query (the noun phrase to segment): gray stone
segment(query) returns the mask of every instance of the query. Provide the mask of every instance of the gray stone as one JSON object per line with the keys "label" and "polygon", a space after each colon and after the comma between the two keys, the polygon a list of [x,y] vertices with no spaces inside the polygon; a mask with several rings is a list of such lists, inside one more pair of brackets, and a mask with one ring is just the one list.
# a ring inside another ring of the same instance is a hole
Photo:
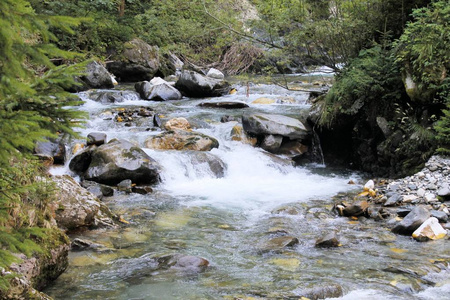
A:
{"label": "gray stone", "polygon": [[132,181],[129,179],[125,179],[117,184],[117,187],[119,191],[123,191],[127,193],[131,193],[132,191]]}
{"label": "gray stone", "polygon": [[107,63],[108,70],[115,75],[122,81],[129,82],[133,82],[152,79],[159,69],[161,65],[159,58],[159,51],[158,47],[149,45],[142,40],[137,38],[134,39],[126,43],[123,48],[124,50],[116,55],[111,62]]}
{"label": "gray stone", "polygon": [[47,159],[51,160],[55,164],[64,164],[65,160],[66,152],[65,144],[60,139],[55,141],[51,140],[37,142],[34,151],[35,155],[43,159]]}
{"label": "gray stone", "polygon": [[140,148],[127,141],[114,139],[108,143],[93,149],[91,153],[91,158],[87,168],[84,173],[80,174],[87,180],[89,180],[110,185],[115,185],[123,180],[128,179],[137,184],[153,184],[159,182],[159,165]]}
{"label": "gray stone", "polygon": [[437,195],[440,197],[442,197],[446,199],[450,197],[450,188],[448,187],[442,187],[444,188],[439,189]]}
{"label": "gray stone", "polygon": [[219,102],[204,102],[199,104],[198,106],[203,107],[210,108],[214,108],[233,109],[237,109],[250,107],[245,102],[239,101],[221,101]]}
{"label": "gray stone", "polygon": [[260,250],[262,253],[267,252],[278,252],[288,247],[291,247],[299,243],[298,239],[294,237],[290,236],[281,236],[283,237],[279,237],[273,238],[265,243],[261,248]]}
{"label": "gray stone", "polygon": [[384,206],[388,207],[389,206],[394,206],[401,202],[403,198],[400,194],[396,193],[393,193],[384,204]]}
{"label": "gray stone", "polygon": [[93,145],[99,146],[106,143],[107,136],[105,133],[97,132],[92,132],[88,134],[87,139],[87,144],[88,146]]}
{"label": "gray stone", "polygon": [[290,138],[291,139],[303,139],[309,136],[311,134],[300,120],[299,120],[281,115],[274,115],[259,113],[247,113],[242,116],[242,121],[244,130],[248,133],[258,135],[277,135]]}
{"label": "gray stone", "polygon": [[441,211],[433,210],[431,212],[431,216],[434,217],[439,220],[439,222],[443,223],[447,223],[448,221],[448,216],[445,212]]}
{"label": "gray stone", "polygon": [[142,99],[147,100],[161,101],[176,100],[180,100],[182,97],[181,93],[175,88],[166,82],[154,81],[158,84],[153,84],[147,81],[142,82],[135,83],[135,88],[138,93]]}
{"label": "gray stone", "polygon": [[206,97],[217,97],[222,96],[228,94],[231,88],[228,82],[204,76],[196,72],[187,70],[182,72],[179,79],[176,83],[175,87],[179,90],[185,95],[189,97],[201,98]]}
{"label": "gray stone", "polygon": [[427,209],[422,206],[418,206],[413,208],[409,214],[392,229],[393,232],[398,234],[409,235],[413,233],[419,226],[429,218],[431,214]]}
{"label": "gray stone", "polygon": [[277,153],[282,143],[283,139],[283,137],[278,135],[266,135],[264,139],[261,144],[261,148],[262,148],[267,151],[273,153]]}
{"label": "gray stone", "polygon": [[113,81],[111,75],[104,66],[94,60],[87,65],[86,70],[86,75],[82,76],[81,80],[85,83],[91,88],[113,88],[114,86]]}
{"label": "gray stone", "polygon": [[206,76],[212,78],[221,80],[224,79],[225,76],[224,75],[222,72],[214,68],[210,68],[206,75]]}
{"label": "gray stone", "polygon": [[338,247],[339,245],[339,241],[337,238],[335,233],[333,232],[329,232],[317,240],[316,239],[315,247],[321,248],[325,248]]}

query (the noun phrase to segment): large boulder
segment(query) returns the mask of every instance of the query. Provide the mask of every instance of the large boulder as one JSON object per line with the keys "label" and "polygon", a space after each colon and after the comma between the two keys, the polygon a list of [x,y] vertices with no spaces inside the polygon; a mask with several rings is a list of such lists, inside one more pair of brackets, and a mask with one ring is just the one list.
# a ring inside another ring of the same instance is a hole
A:
{"label": "large boulder", "polygon": [[66,151],[65,145],[60,138],[56,140],[50,140],[37,142],[34,151],[35,155],[45,160],[49,160],[56,164],[64,164],[65,161]]}
{"label": "large boulder", "polygon": [[139,82],[135,84],[135,88],[138,93],[142,99],[147,100],[161,101],[176,100],[180,100],[182,97],[181,93],[167,82],[163,81],[164,82],[157,82],[157,84],[153,84],[147,81],[142,81],[144,82]]}
{"label": "large boulder", "polygon": [[225,76],[224,75],[220,70],[214,68],[210,68],[206,75],[206,76],[212,78],[216,79],[223,80]]}
{"label": "large boulder", "polygon": [[242,121],[244,130],[248,133],[256,135],[277,135],[290,138],[291,139],[303,139],[309,136],[310,132],[308,130],[301,121],[293,118],[281,115],[277,115],[258,113],[247,113],[242,116]]}
{"label": "large boulder", "polygon": [[219,144],[215,138],[196,132],[190,132],[182,130],[175,130],[173,131],[169,131],[150,137],[146,140],[145,145],[148,148],[160,150],[188,150],[205,151],[209,151],[214,148],[218,148]]}
{"label": "large boulder", "polygon": [[65,271],[68,266],[68,255],[70,247],[70,242],[67,236],[60,230],[56,228],[47,231],[45,236],[36,241],[43,252],[33,254],[33,256],[28,257],[24,254],[14,254],[22,261],[9,265],[10,272],[0,272],[0,276],[7,281],[9,286],[4,288],[0,289],[0,299],[40,299],[45,300],[52,299],[47,295],[38,291],[43,289],[49,283],[54,280]]}
{"label": "large boulder", "polygon": [[106,144],[96,147],[91,147],[84,150],[72,159],[72,161],[69,165],[70,169],[80,174],[84,179],[106,184],[111,185],[115,185],[126,179],[130,179],[133,183],[140,184],[153,184],[159,181],[159,165],[141,149],[128,141],[114,139]]}
{"label": "large boulder", "polygon": [[407,214],[405,218],[396,225],[392,230],[395,233],[407,235],[411,234],[423,224],[431,215],[431,214],[427,209],[422,206],[418,206],[413,208],[411,212]]}
{"label": "large boulder", "polygon": [[124,50],[114,58],[114,61],[108,63],[107,66],[108,70],[116,76],[122,81],[132,82],[136,81],[149,80],[156,75],[160,67],[159,50],[157,46],[151,46],[140,39],[137,38],[124,44]]}
{"label": "large boulder", "polygon": [[194,71],[185,70],[181,74],[179,79],[176,83],[175,87],[179,90],[185,95],[189,97],[201,98],[204,97],[217,97],[222,96],[228,94],[231,88],[229,83],[223,80],[207,77],[200,74]]}
{"label": "large boulder", "polygon": [[95,61],[91,61],[86,67],[86,74],[80,78],[85,83],[91,88],[113,88],[114,84],[113,79],[111,75],[103,65]]}
{"label": "large boulder", "polygon": [[97,197],[84,188],[79,185],[72,177],[66,175],[64,176],[55,176],[51,179],[57,187],[55,201],[50,205],[53,209],[54,217],[59,227],[69,230],[71,230],[83,227],[98,226],[113,226],[114,222],[112,220],[113,215],[105,205],[101,203]]}

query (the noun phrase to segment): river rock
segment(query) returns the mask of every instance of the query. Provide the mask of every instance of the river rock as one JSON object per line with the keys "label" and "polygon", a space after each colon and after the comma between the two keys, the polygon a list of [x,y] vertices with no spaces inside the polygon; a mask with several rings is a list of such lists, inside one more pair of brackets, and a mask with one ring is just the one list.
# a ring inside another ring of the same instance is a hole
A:
{"label": "river rock", "polygon": [[212,68],[207,72],[206,76],[214,79],[223,80],[225,76],[224,75],[222,72],[217,69],[213,68]]}
{"label": "river rock", "polygon": [[147,100],[161,101],[176,100],[180,100],[182,97],[181,93],[175,88],[168,83],[161,79],[163,81],[155,81],[152,83],[147,81],[135,83],[135,87],[136,91],[137,91],[142,99]]}
{"label": "river rock", "polygon": [[165,123],[164,127],[168,130],[170,131],[177,130],[183,130],[187,131],[191,129],[191,126],[189,122],[186,118],[180,117],[179,118],[175,118],[171,119]]}
{"label": "river rock", "polygon": [[189,97],[201,98],[206,97],[217,97],[222,96],[228,94],[230,90],[230,86],[228,82],[204,76],[194,71],[185,70],[181,73],[180,77],[176,83],[175,87],[179,90],[185,95]]}
{"label": "river rock", "polygon": [[74,172],[77,173],[82,173],[86,171],[90,164],[92,160],[92,153],[97,147],[93,145],[79,151],[76,155],[72,157],[71,161],[69,163],[69,169]]}
{"label": "river rock", "polygon": [[283,139],[283,137],[278,135],[266,135],[264,138],[264,139],[261,144],[261,148],[262,148],[267,151],[273,153],[277,153],[282,143]]}
{"label": "river rock", "polygon": [[80,77],[81,81],[86,84],[90,88],[113,88],[114,86],[113,79],[111,75],[103,65],[95,61],[91,61],[93,62],[88,63],[85,71],[85,75]]}
{"label": "river rock", "polygon": [[450,200],[450,188],[447,186],[444,187],[439,189],[437,194],[441,199],[445,201]]}
{"label": "river rock", "polygon": [[357,217],[365,214],[366,213],[368,208],[369,208],[369,204],[367,201],[363,200],[364,201],[359,201],[351,205],[344,208],[343,212],[344,216],[351,217],[349,216],[353,216]]}
{"label": "river rock", "polygon": [[254,146],[256,146],[257,142],[258,142],[256,137],[252,137],[244,131],[242,125],[240,124],[236,124],[232,129],[230,133],[231,137],[231,138],[233,141],[237,141]]}
{"label": "river rock", "polygon": [[237,109],[250,107],[245,102],[239,101],[222,101],[220,102],[204,102],[199,104],[198,106],[202,107],[211,108],[216,108],[233,109]]}
{"label": "river rock", "polygon": [[308,147],[298,140],[294,140],[294,141],[283,142],[282,144],[277,151],[273,153],[287,156],[291,158],[297,158],[301,156],[308,151]]}
{"label": "river rock", "polygon": [[427,209],[422,206],[417,206],[412,209],[410,213],[392,229],[393,232],[398,234],[409,235],[411,234],[430,217],[430,213]]}
{"label": "river rock", "polygon": [[316,286],[311,288],[296,290],[295,293],[297,296],[301,297],[300,299],[306,298],[307,299],[313,300],[333,298],[339,298],[343,296],[343,290],[341,286],[337,284],[330,283],[330,284]]}
{"label": "river rock", "polygon": [[262,97],[260,98],[258,98],[250,103],[254,104],[272,104],[276,103],[276,100],[274,99]]}
{"label": "river rock", "polygon": [[431,212],[431,216],[437,218],[439,222],[445,223],[448,222],[448,214],[446,212],[442,211],[432,210]]}
{"label": "river rock", "polygon": [[256,135],[277,135],[290,138],[291,139],[302,139],[306,138],[309,134],[309,132],[303,124],[302,122],[296,119],[288,117],[281,115],[275,115],[259,113],[247,113],[242,116],[242,122],[244,130],[248,133]]}
{"label": "river rock", "polygon": [[103,246],[99,244],[97,244],[89,240],[82,239],[78,238],[75,238],[71,243],[71,250],[74,251],[81,251],[91,249],[95,249],[100,248]]}
{"label": "river rock", "polygon": [[383,205],[387,207],[392,206],[394,206],[401,202],[403,198],[404,197],[397,193],[392,193],[394,194],[390,195],[386,202]]}
{"label": "river rock", "polygon": [[281,251],[286,248],[289,247],[293,246],[299,243],[298,239],[294,237],[290,236],[280,236],[282,237],[277,237],[273,238],[268,241],[261,247],[260,251],[263,253],[268,252],[273,252],[271,251],[277,252]]}
{"label": "river rock", "polygon": [[52,180],[55,184],[57,188],[56,191],[55,201],[51,203],[51,206],[58,226],[70,230],[82,227],[87,227],[99,225],[114,224],[112,220],[113,215],[106,206],[99,202],[98,198],[87,190],[82,187],[72,178],[69,176],[65,175],[63,176],[56,176],[52,177]]}
{"label": "river rock", "polygon": [[131,193],[132,191],[132,181],[129,179],[125,179],[117,184],[117,188],[120,192],[121,191],[128,193]]}
{"label": "river rock", "polygon": [[320,238],[316,240],[315,247],[320,248],[325,248],[338,247],[340,243],[336,236],[337,235],[333,232],[329,232]]}
{"label": "river rock", "polygon": [[421,226],[414,231],[412,235],[414,239],[421,241],[423,241],[434,240],[443,238],[447,235],[447,231],[440,225],[438,219],[434,217],[430,217],[432,218],[427,219]]}
{"label": "river rock", "polygon": [[93,194],[98,198],[101,200],[104,197],[108,197],[113,196],[114,193],[114,189],[109,186],[101,184],[98,183],[93,181],[84,180],[79,184]]}
{"label": "river rock", "polygon": [[66,151],[65,145],[60,138],[57,140],[53,140],[41,141],[37,142],[34,151],[35,155],[43,159],[50,160],[55,164],[64,164],[65,161]]}
{"label": "river rock", "polygon": [[149,137],[145,142],[145,147],[152,149],[163,150],[188,150],[205,151],[209,151],[214,148],[219,148],[219,143],[215,138],[196,132],[191,132],[180,130],[175,130],[161,133],[161,134]]}
{"label": "river rock", "polygon": [[160,68],[159,51],[158,47],[149,45],[142,40],[137,38],[136,38],[124,44],[123,51],[114,57],[112,62],[107,63],[107,69],[122,81],[129,82],[133,82],[145,80],[149,80],[155,76]]}
{"label": "river rock", "polygon": [[163,256],[157,258],[158,264],[158,268],[163,269],[175,269],[181,271],[196,272],[201,272],[205,270],[209,265],[209,261],[203,258],[195,256],[179,254],[173,254],[169,255]]}
{"label": "river rock", "polygon": [[97,132],[92,132],[88,134],[87,139],[87,145],[89,146],[91,145],[100,146],[106,143],[107,136],[105,133]]}
{"label": "river rock", "polygon": [[202,165],[202,164],[206,165],[212,176],[216,178],[221,178],[225,176],[226,166],[226,164],[217,156],[208,152],[189,151],[188,153],[189,153],[190,160],[193,165]]}
{"label": "river rock", "polygon": [[[133,183],[140,184],[153,184],[159,181],[159,165],[141,149],[127,141],[114,139],[107,143],[96,148],[87,149],[83,151],[73,159],[69,167],[81,175],[85,179],[109,185],[115,185],[121,181],[129,178]],[[83,159],[77,159],[79,155],[83,155]],[[74,160],[81,164],[72,163]]]}
{"label": "river rock", "polygon": [[131,191],[134,193],[144,195],[148,194],[153,192],[153,189],[149,186],[133,186]]}
{"label": "river rock", "polygon": [[[43,252],[41,253],[35,253],[30,258],[21,253],[17,255],[21,262],[13,263],[9,268],[12,273],[10,276],[1,278],[8,280],[9,287],[0,289],[0,299],[25,299],[48,300],[52,298],[38,291],[42,289],[49,283],[54,280],[65,271],[68,266],[68,255],[70,247],[69,241],[66,235],[59,230],[47,231],[47,237],[39,242]],[[4,275],[0,268],[0,276]]]}

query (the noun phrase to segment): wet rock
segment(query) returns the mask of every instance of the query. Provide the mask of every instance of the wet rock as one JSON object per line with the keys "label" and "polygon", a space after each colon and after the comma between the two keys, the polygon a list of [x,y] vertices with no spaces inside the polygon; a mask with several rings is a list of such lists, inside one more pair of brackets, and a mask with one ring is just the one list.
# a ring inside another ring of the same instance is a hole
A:
{"label": "wet rock", "polygon": [[261,148],[262,148],[267,151],[273,153],[277,153],[282,143],[283,139],[283,137],[282,136],[274,135],[266,135],[264,138],[264,139],[261,144]]}
{"label": "wet rock", "polygon": [[201,272],[205,270],[209,265],[209,261],[203,258],[195,256],[179,254],[175,254],[171,255],[163,256],[157,258],[158,264],[158,268],[165,269],[175,269],[180,271],[197,272]]}
{"label": "wet rock", "polygon": [[[124,140],[118,140],[114,139],[108,143],[92,149],[91,151],[89,164],[84,161],[84,166],[89,165],[83,173],[83,169],[78,168],[76,169],[82,171],[78,173],[85,179],[109,185],[115,185],[124,179],[129,179],[138,184],[153,184],[159,182],[159,165],[141,149],[129,142]],[[71,169],[75,171],[72,167]]]}
{"label": "wet rock", "polygon": [[276,237],[272,239],[271,239],[262,246],[260,250],[262,253],[275,251],[274,252],[282,251],[285,248],[293,246],[299,243],[298,239],[294,237],[290,236],[282,236],[280,237]]}
{"label": "wet rock", "polygon": [[135,193],[143,195],[145,195],[153,192],[153,189],[151,187],[147,186],[133,186],[132,188],[132,192]]}
{"label": "wet rock", "polygon": [[337,235],[333,232],[331,232],[326,234],[317,240],[316,239],[315,247],[320,248],[327,248],[338,247],[340,243],[336,236]]}
{"label": "wet rock", "polygon": [[135,86],[136,91],[137,91],[142,99],[146,100],[163,101],[176,100],[180,100],[182,97],[181,93],[167,82],[161,79],[161,81],[153,81],[153,83],[146,81],[136,83]]}
{"label": "wet rock", "polygon": [[107,135],[104,133],[96,132],[92,132],[88,134],[87,139],[87,144],[88,146],[92,145],[99,146],[106,143]]}
{"label": "wet rock", "polygon": [[341,286],[337,284],[329,284],[322,286],[318,286],[311,288],[305,289],[299,290],[301,291],[296,291],[296,295],[297,295],[303,298],[304,297],[311,300],[325,299],[332,298],[339,298],[343,296],[343,291]]}
{"label": "wet rock", "polygon": [[204,76],[198,73],[193,71],[188,71],[186,70],[181,73],[179,80],[176,83],[175,87],[179,90],[185,95],[189,97],[203,98],[204,97],[217,97],[225,95],[229,93],[230,89],[229,83],[223,80],[216,79]]}
{"label": "wet rock", "polygon": [[113,61],[107,63],[107,69],[122,81],[129,82],[133,82],[145,80],[151,80],[158,71],[160,67],[159,52],[158,47],[154,47],[149,45],[140,39],[136,38],[124,44],[123,51],[113,58]]}
{"label": "wet rock", "polygon": [[216,108],[233,109],[237,109],[250,107],[244,102],[238,101],[222,101],[220,102],[203,102],[198,105],[198,106],[202,107],[211,108]]}
{"label": "wet rock", "polygon": [[191,126],[188,120],[184,118],[180,117],[179,118],[175,118],[171,119],[165,123],[164,127],[168,130],[170,131],[177,130],[183,130],[187,131],[191,129]]}
{"label": "wet rock", "polygon": [[244,130],[248,133],[258,135],[277,135],[290,138],[291,139],[301,139],[305,138],[309,136],[309,132],[303,124],[303,123],[296,119],[280,115],[273,115],[258,113],[245,113],[242,118],[242,122]]}
{"label": "wet rock", "polygon": [[153,149],[164,150],[188,150],[205,151],[209,151],[214,148],[218,148],[219,144],[216,139],[200,133],[194,132],[189,132],[181,130],[175,130],[162,133],[158,135],[149,137],[145,142],[145,147]]}
{"label": "wet rock", "polygon": [[43,141],[37,142],[34,151],[35,155],[43,159],[53,161],[54,164],[64,164],[65,160],[66,152],[65,144],[60,140],[53,140]]}
{"label": "wet rock", "polygon": [[235,121],[237,121],[235,117],[226,115],[227,116],[222,116],[220,120],[221,123],[225,123]]}
{"label": "wet rock", "polygon": [[102,247],[102,245],[94,243],[94,242],[88,240],[76,238],[71,242],[71,250],[74,251],[81,251],[91,249],[96,249]]}
{"label": "wet rock", "polygon": [[113,88],[114,84],[111,75],[104,66],[99,63],[95,61],[91,61],[86,67],[86,75],[82,76],[81,80],[91,88]]}
{"label": "wet rock", "polygon": [[206,75],[206,76],[212,78],[220,80],[223,80],[225,76],[224,75],[222,72],[214,68],[210,68]]}
{"label": "wet rock", "polygon": [[123,102],[127,100],[139,100],[139,96],[137,93],[130,91],[109,91],[107,92],[94,92],[89,94],[89,98],[90,98],[98,102],[105,104],[115,103],[119,103]]}
{"label": "wet rock", "polygon": [[51,205],[53,213],[58,226],[70,230],[82,227],[87,227],[94,226],[97,224],[115,224],[112,220],[114,216],[105,205],[99,202],[98,198],[87,190],[80,186],[74,179],[66,175],[64,176],[56,176],[52,177],[52,181],[55,182],[57,188],[55,200]]}
{"label": "wet rock", "polygon": [[262,97],[260,98],[259,98],[251,102],[253,104],[272,104],[276,103],[276,100],[274,99]]}
{"label": "wet rock", "polygon": [[208,152],[202,152],[192,151],[188,154],[190,154],[190,160],[193,165],[198,165],[205,164],[211,172],[211,175],[215,177],[216,178],[221,178],[225,176],[226,166],[225,164],[219,157]]}
{"label": "wet rock", "polygon": [[294,159],[299,157],[306,153],[308,151],[308,147],[298,140],[293,141],[283,142],[282,144],[276,153],[277,154],[279,154],[287,156]]}
{"label": "wet rock", "polygon": [[153,124],[156,128],[157,127],[161,128],[162,124],[162,122],[159,115],[157,114],[155,114],[153,118]]}
{"label": "wet rock", "polygon": [[252,137],[246,133],[243,129],[242,125],[238,124],[236,124],[232,129],[230,135],[231,133],[231,139],[234,141],[239,141],[249,145],[256,146],[257,142],[257,138],[256,137]]}
{"label": "wet rock", "polygon": [[394,206],[401,202],[403,198],[400,194],[396,193],[393,193],[387,200],[384,204],[384,206],[388,207],[390,206]]}
{"label": "wet rock", "polygon": [[431,216],[436,218],[440,221],[439,222],[445,223],[448,222],[448,214],[443,211],[432,210],[431,212]]}
{"label": "wet rock", "polygon": [[365,214],[369,206],[369,204],[367,201],[363,200],[364,201],[360,201],[353,204],[344,208],[343,212],[344,216],[350,217],[351,216],[357,216],[355,217],[361,216]]}
{"label": "wet rock", "polygon": [[68,237],[59,230],[49,230],[45,239],[40,239],[41,245],[42,253],[34,253],[32,257],[28,257],[23,254],[16,254],[22,262],[10,264],[10,272],[4,272],[10,274],[9,276],[3,273],[0,267],[0,275],[4,280],[8,282],[9,286],[4,288],[0,289],[0,299],[29,299],[50,300],[51,298],[45,294],[38,291],[42,289],[66,270],[68,266],[68,253],[70,247]]}
{"label": "wet rock", "polygon": [[125,179],[117,184],[117,188],[120,192],[121,191],[128,193],[131,193],[132,191],[132,181],[129,179]]}
{"label": "wet rock", "polygon": [[104,196],[107,197],[111,196],[114,194],[114,190],[110,187],[106,185],[100,184],[96,182],[92,181],[85,180],[81,182],[81,186],[85,188],[94,195],[101,200]]}
{"label": "wet rock", "polygon": [[411,234],[430,217],[430,212],[425,208],[421,206],[417,206],[412,209],[410,213],[392,229],[393,232],[398,234],[409,235]]}
{"label": "wet rock", "polygon": [[436,217],[432,217],[428,219],[416,230],[412,233],[413,238],[419,241],[423,241],[434,240],[443,238],[447,235],[447,231],[440,225],[438,219],[434,218]]}

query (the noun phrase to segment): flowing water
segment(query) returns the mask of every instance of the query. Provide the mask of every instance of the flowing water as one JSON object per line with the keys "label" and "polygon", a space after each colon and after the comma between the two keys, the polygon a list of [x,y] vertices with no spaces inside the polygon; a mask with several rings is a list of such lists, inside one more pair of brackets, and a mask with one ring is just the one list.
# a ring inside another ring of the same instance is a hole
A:
{"label": "flowing water", "polygon": [[[260,149],[231,140],[230,133],[236,122],[220,123],[220,118],[225,115],[240,117],[244,111],[258,111],[297,117],[305,114],[308,108],[308,92],[288,91],[275,85],[257,84],[250,86],[250,95],[246,96],[245,85],[239,86],[237,94],[209,100],[240,100],[250,104],[250,108],[232,110],[210,109],[197,107],[204,99],[184,99],[180,101],[162,102],[143,101],[133,94],[129,94],[125,103],[103,104],[93,101],[92,92],[80,93],[80,97],[87,102],[80,108],[89,112],[90,119],[81,133],[83,137],[94,130],[107,133],[108,139],[123,138],[143,146],[144,140],[150,135],[159,133],[147,130],[151,126],[145,121],[130,127],[112,121],[110,112],[117,108],[150,107],[167,118],[184,117],[197,124],[197,131],[215,137],[221,146],[211,151],[227,167],[222,178],[207,164],[196,161],[192,152],[144,150],[162,166],[162,182],[154,188],[154,192],[146,195],[117,193],[112,197],[102,200],[115,212],[131,223],[119,229],[103,229],[81,232],[70,236],[90,240],[104,246],[99,251],[70,252],[70,267],[45,292],[58,299],[298,299],[306,289],[340,285],[344,292],[343,299],[450,299],[450,271],[446,266],[450,253],[447,240],[419,244],[409,238],[392,234],[384,224],[366,219],[354,220],[338,217],[331,213],[335,194],[362,188],[348,184],[349,180],[362,181],[357,174],[344,170],[332,170],[320,164],[313,164],[294,167],[283,158],[275,158]],[[211,263],[203,273],[169,270],[157,270],[143,263],[143,256],[179,253],[203,257]],[[287,234],[299,239],[299,244],[277,251],[267,251],[267,244],[270,239]],[[342,246],[332,249],[318,249],[313,246],[317,238],[329,231],[337,232]],[[260,97],[277,98],[277,103],[266,105],[255,105],[250,102]],[[67,168],[53,169],[54,174],[68,172]]]}

